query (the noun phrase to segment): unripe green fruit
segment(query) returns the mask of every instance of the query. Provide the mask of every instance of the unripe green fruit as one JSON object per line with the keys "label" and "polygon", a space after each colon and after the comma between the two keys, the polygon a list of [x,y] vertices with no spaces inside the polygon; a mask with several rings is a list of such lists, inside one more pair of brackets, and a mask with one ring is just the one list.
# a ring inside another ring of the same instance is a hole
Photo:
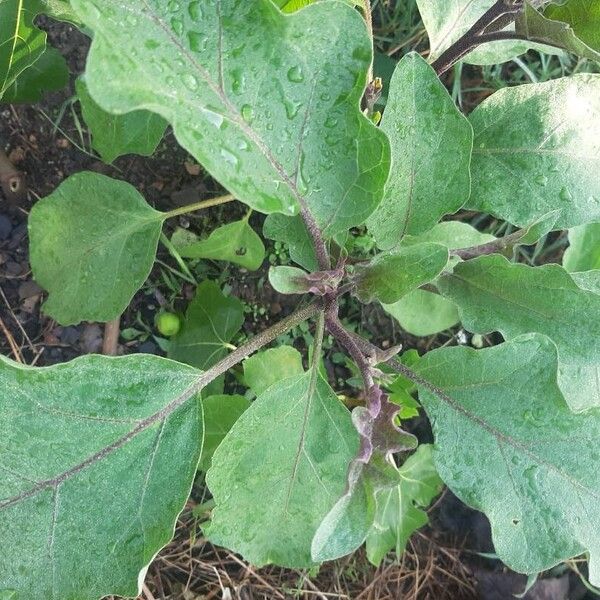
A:
{"label": "unripe green fruit", "polygon": [[163,311],[156,315],[155,319],[155,323],[158,330],[162,335],[169,337],[176,335],[179,331],[181,326],[180,318],[174,313]]}

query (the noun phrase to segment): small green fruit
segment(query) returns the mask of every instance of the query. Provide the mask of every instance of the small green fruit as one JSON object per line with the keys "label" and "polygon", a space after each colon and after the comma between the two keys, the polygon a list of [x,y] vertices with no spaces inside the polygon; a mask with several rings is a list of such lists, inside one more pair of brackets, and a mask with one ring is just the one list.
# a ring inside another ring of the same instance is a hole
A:
{"label": "small green fruit", "polygon": [[169,337],[176,335],[179,331],[181,326],[180,318],[175,314],[170,312],[162,311],[155,316],[155,323],[158,330],[162,335]]}

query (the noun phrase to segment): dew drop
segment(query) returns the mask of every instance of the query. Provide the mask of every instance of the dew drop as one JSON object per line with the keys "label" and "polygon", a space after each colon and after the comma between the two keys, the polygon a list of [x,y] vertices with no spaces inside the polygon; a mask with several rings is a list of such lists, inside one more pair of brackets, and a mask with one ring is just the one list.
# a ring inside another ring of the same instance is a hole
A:
{"label": "dew drop", "polygon": [[226,149],[222,148],[224,149],[221,149],[221,155],[226,162],[235,168],[238,164],[238,157]]}
{"label": "dew drop", "polygon": [[174,32],[179,36],[183,35],[184,25],[182,19],[179,17],[175,17],[171,19],[171,26]]}
{"label": "dew drop", "polygon": [[250,123],[254,118],[254,109],[248,104],[246,104],[242,106],[241,111],[242,118],[248,123]]}
{"label": "dew drop", "polygon": [[188,73],[183,76],[182,80],[185,86],[191,91],[195,91],[198,89],[199,85],[197,78],[193,75],[189,73]]}
{"label": "dew drop", "polygon": [[288,80],[295,83],[300,83],[304,80],[304,76],[300,67],[299,66],[295,66],[290,68],[287,74]]}
{"label": "dew drop", "polygon": [[537,185],[546,186],[548,183],[548,177],[544,175],[540,175],[535,178],[535,183],[539,184]]}
{"label": "dew drop", "polygon": [[287,98],[284,102],[287,118],[290,120],[294,119],[298,114],[299,110],[303,103],[291,101]]}
{"label": "dew drop", "polygon": [[202,112],[206,119],[215,127],[219,128],[223,125],[224,119],[223,115],[220,114],[207,108],[201,108]]}
{"label": "dew drop", "polygon": [[337,126],[338,122],[338,121],[335,117],[329,116],[326,119],[324,124],[326,128],[333,128]]}
{"label": "dew drop", "polygon": [[188,11],[191,19],[196,22],[202,21],[203,16],[203,12],[200,0],[195,0],[190,3],[188,7]]}
{"label": "dew drop", "polygon": [[195,31],[190,31],[187,33],[189,46],[192,51],[197,52],[201,52],[205,50],[207,44],[207,40],[206,36]]}
{"label": "dew drop", "polygon": [[176,0],[170,0],[167,5],[167,10],[171,12],[175,12],[179,11],[181,7],[178,1]]}
{"label": "dew drop", "polygon": [[561,200],[565,202],[571,202],[573,199],[572,195],[569,189],[565,187],[564,186],[561,190],[559,195]]}

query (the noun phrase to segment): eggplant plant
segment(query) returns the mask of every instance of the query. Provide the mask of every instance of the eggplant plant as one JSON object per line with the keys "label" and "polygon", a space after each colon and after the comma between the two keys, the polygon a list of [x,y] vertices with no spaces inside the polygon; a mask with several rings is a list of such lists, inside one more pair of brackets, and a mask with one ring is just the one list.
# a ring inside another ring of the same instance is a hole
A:
{"label": "eggplant plant", "polygon": [[[137,595],[150,562],[170,539],[199,467],[215,502],[203,534],[260,567],[270,563],[304,569],[351,553],[366,543],[368,558],[377,564],[390,549],[401,554],[411,533],[427,522],[425,508],[444,485],[490,519],[497,556],[514,570],[532,575],[578,555],[587,554],[591,582],[600,585],[600,259],[600,74],[584,74],[501,89],[464,116],[439,78],[457,63],[489,64],[505,61],[531,49],[600,59],[600,15],[592,1],[486,0],[417,0],[432,46],[428,62],[414,51],[401,58],[387,87],[387,102],[380,121],[375,107],[382,85],[373,69],[372,23],[368,0],[138,0],[93,0],[5,2],[0,9],[17,28],[0,21],[0,90],[3,95],[40,60],[45,42],[31,15],[61,10],[93,37],[85,71],[76,88],[98,152],[108,161],[126,152],[152,153],[168,123],[180,143],[229,194],[164,213],[154,209],[132,185],[92,172],[75,173],[33,207],[29,219],[31,265],[36,279],[49,293],[43,310],[61,324],[113,320],[124,311],[151,271],[165,220],[235,199],[266,216],[262,239],[246,219],[222,225],[203,240],[178,230],[168,242],[184,257],[231,261],[251,270],[260,268],[265,252],[263,237],[286,243],[294,265],[272,266],[268,278],[278,292],[298,295],[298,309],[236,349],[230,342],[244,323],[241,303],[207,279],[199,285],[182,327],[175,327],[168,358],[139,354],[115,358],[91,354],[50,368],[29,367],[0,358],[0,597],[18,600],[93,600],[109,594]],[[380,305],[410,331],[426,336],[459,323],[474,334],[500,333],[504,342],[487,348],[445,347],[420,356],[376,347],[347,328],[339,317],[339,300],[347,294]],[[350,411],[339,399],[320,365],[325,331],[345,350],[362,377],[364,403]],[[533,266],[512,261],[511,249],[567,229],[572,243],[563,265]],[[513,233],[497,238],[448,217],[464,207],[514,225]],[[307,320],[314,325],[314,343],[307,361],[291,346],[267,347],[277,338]],[[435,444],[420,446],[401,422],[418,411],[415,394],[433,428]],[[378,249],[367,261],[348,252],[346,240],[357,227],[366,227]],[[240,364],[255,399],[224,394],[223,374]]]}

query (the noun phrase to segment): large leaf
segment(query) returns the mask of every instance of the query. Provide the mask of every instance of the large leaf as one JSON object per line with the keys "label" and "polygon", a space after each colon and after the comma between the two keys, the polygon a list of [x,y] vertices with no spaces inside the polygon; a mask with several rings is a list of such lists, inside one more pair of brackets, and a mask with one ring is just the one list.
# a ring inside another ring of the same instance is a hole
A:
{"label": "large leaf", "polygon": [[0,357],[0,413],[0,571],[0,587],[16,590],[15,600],[95,600],[108,594],[139,595],[147,567],[158,551],[172,537],[175,521],[188,497],[198,461],[202,437],[202,409],[198,400],[185,401],[200,373],[194,369],[157,357],[139,355],[120,358],[89,356],[53,368],[27,368]]}
{"label": "large leaf", "polygon": [[[195,298],[188,305],[183,326],[177,335],[170,340],[168,354],[169,358],[191,365],[204,371],[218,362],[233,348],[229,342],[240,329],[244,320],[243,305],[238,298],[225,296],[215,282],[206,280],[197,287]],[[223,378],[221,377],[211,383],[206,390],[208,394],[221,394],[223,390]]]}
{"label": "large leaf", "polygon": [[[313,3],[318,0],[274,0],[274,2],[283,12],[290,13],[305,7]],[[353,6],[364,6],[364,0],[341,0]]]}
{"label": "large leaf", "polygon": [[290,217],[280,214],[270,214],[265,220],[263,228],[263,233],[266,238],[281,242],[283,242],[288,245],[290,258],[295,262],[311,272],[318,269],[318,264],[314,248],[305,225],[299,216]]}
{"label": "large leaf", "polygon": [[265,254],[265,248],[261,239],[249,224],[248,219],[244,218],[238,221],[228,223],[217,228],[204,240],[189,240],[184,244],[176,243],[175,235],[172,241],[182,257],[197,258],[229,261],[237,264],[253,272],[261,267]]}
{"label": "large leaf", "polygon": [[578,412],[600,404],[600,295],[581,288],[563,268],[557,265],[547,265],[535,268],[522,264],[512,264],[501,255],[490,255],[458,264],[452,274],[444,274],[438,281],[439,290],[458,305],[464,326],[472,332],[487,333],[496,330],[501,332],[506,339],[530,332],[537,332],[547,335],[557,346],[560,360],[558,382],[570,407]]}
{"label": "large leaf", "polygon": [[[430,60],[433,61],[470,29],[481,16],[494,4],[497,0],[417,0],[417,5],[429,36],[430,44]],[[487,65],[505,62],[533,48],[552,52],[551,48],[526,41],[516,40],[505,40],[484,44],[467,55],[464,59],[467,63]],[[507,28],[507,31],[514,31],[514,24]]]}
{"label": "large leaf", "polygon": [[358,436],[352,425],[349,412],[339,401],[325,380],[312,368],[309,372],[279,381],[262,393],[236,423],[214,454],[211,467],[207,474],[207,482],[216,503],[211,522],[206,532],[210,540],[240,553],[249,561],[258,566],[270,563],[291,567],[307,567],[314,564],[311,554],[311,541],[320,523],[344,490],[347,468],[358,448]]}
{"label": "large leaf", "polygon": [[201,461],[199,467],[203,470],[207,470],[211,463],[212,455],[233,425],[250,405],[250,402],[244,396],[236,395],[212,395],[202,399],[204,419],[204,436]]}
{"label": "large leaf", "polygon": [[569,240],[569,246],[565,252],[563,258],[563,265],[570,272],[600,269],[600,223],[593,223],[571,229],[568,234]]}
{"label": "large leaf", "polygon": [[[589,46],[579,39],[571,26],[567,23],[546,18],[535,9],[530,4],[526,4],[523,13],[517,18],[516,25],[516,31],[529,39],[534,39],[557,46],[584,58],[586,58],[596,61],[600,61],[600,53]],[[597,26],[600,26],[600,11],[598,11],[598,17]],[[598,39],[600,42],[600,35]]]}
{"label": "large leaf", "polygon": [[432,445],[420,445],[414,455],[407,459],[397,472],[398,482],[396,486],[378,491],[375,496],[376,500],[376,510],[374,522],[366,540],[367,555],[370,562],[378,566],[388,552],[393,549],[399,558],[404,551],[410,535],[428,523],[427,513],[421,509],[428,507],[433,498],[441,492],[442,482],[433,464]]}
{"label": "large leaf", "polygon": [[565,22],[571,25],[577,36],[593,49],[600,51],[600,4],[595,0],[569,0],[563,6],[551,5],[546,9],[545,14],[549,18]]}
{"label": "large leaf", "polygon": [[393,304],[383,304],[384,310],[398,321],[402,328],[410,334],[418,336],[427,336],[435,334],[450,328],[458,323],[460,319],[456,305],[442,296],[426,290],[416,289]]}
{"label": "large leaf", "polygon": [[584,552],[590,552],[590,579],[596,585],[600,584],[600,471],[598,461],[597,441],[600,435],[600,412],[594,410],[582,415],[573,414],[566,405],[556,384],[557,355],[555,345],[545,336],[527,335],[493,348],[477,351],[460,347],[435,350],[424,357],[415,367],[423,380],[419,386],[419,396],[432,422],[435,439],[434,462],[442,479],[465,503],[484,512],[490,519],[495,550],[501,560],[514,570],[526,573],[537,573]]}
{"label": "large leaf", "polygon": [[127,154],[138,154],[144,156],[151,156],[163,137],[167,124],[162,117],[146,110],[139,110],[123,114],[111,114],[100,107],[90,95],[84,78],[79,78],[76,82],[76,89],[81,107],[83,117],[92,135],[92,145],[106,163],[111,163],[120,156]]}
{"label": "large leaf", "polygon": [[34,278],[50,293],[43,310],[64,326],[84,320],[108,321],[120,315],[148,276],[154,261],[164,215],[152,209],[131,185],[95,173],[83,172],[71,176],[52,193],[34,206],[29,217],[30,257]]}
{"label": "large leaf", "polygon": [[368,226],[381,249],[396,247],[405,234],[417,234],[432,228],[444,214],[456,212],[468,199],[470,191],[470,165],[473,136],[472,129],[467,120],[458,110],[449,94],[431,67],[416,53],[410,53],[399,62],[392,78],[381,128],[389,137],[392,150],[392,164],[391,173],[382,202],[368,221]]}
{"label": "large leaf", "polygon": [[244,380],[246,384],[257,396],[262,394],[271,385],[281,380],[303,373],[302,356],[296,349],[291,346],[281,346],[270,349],[260,352],[245,360],[243,364],[244,372]]}
{"label": "large leaf", "polygon": [[69,71],[65,60],[59,51],[51,47],[47,47],[36,62],[19,75],[1,97],[3,103],[35,103],[41,100],[45,92],[59,90],[66,86],[69,80]]}
{"label": "large leaf", "polygon": [[472,192],[470,207],[493,214],[520,226],[525,226],[553,210],[560,210],[555,229],[570,227],[600,219],[600,179],[595,175],[600,166],[600,75],[581,74],[540,84],[534,84],[502,89],[483,102],[472,114],[470,119],[475,131]]}
{"label": "large leaf", "polygon": [[1,0],[0,5],[0,99],[22,72],[36,62],[44,51],[46,44],[46,33],[33,25],[34,18],[42,10],[43,6],[40,0]]}
{"label": "large leaf", "polygon": [[379,254],[366,265],[357,266],[356,281],[357,296],[364,302],[370,302],[376,299],[381,302],[389,304],[397,301],[408,293],[433,280],[439,275],[448,263],[448,249],[440,244],[424,243],[402,247],[396,252]]}
{"label": "large leaf", "polygon": [[117,0],[73,0],[72,5],[95,34],[87,63],[86,80],[92,97],[107,111],[121,113],[144,108],[159,113],[172,124],[177,139],[206,169],[239,199],[262,212],[296,212],[301,204],[306,205],[328,236],[364,221],[380,201],[389,169],[389,145],[386,138],[360,111],[359,105],[372,55],[371,43],[361,13],[340,2],[321,2],[284,16],[270,0],[256,0],[241,3],[236,0],[211,0],[181,3],[150,0],[133,5]]}

